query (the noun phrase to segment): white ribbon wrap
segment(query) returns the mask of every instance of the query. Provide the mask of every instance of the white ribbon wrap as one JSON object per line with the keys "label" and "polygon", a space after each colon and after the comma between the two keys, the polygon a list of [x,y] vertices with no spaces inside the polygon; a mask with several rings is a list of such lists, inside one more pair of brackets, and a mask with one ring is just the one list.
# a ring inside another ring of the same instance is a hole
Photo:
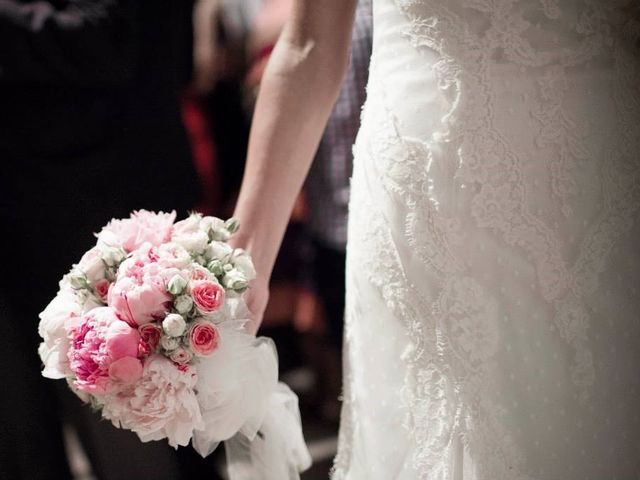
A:
{"label": "white ribbon wrap", "polygon": [[212,357],[201,359],[197,366],[198,372],[197,393],[205,428],[194,432],[192,446],[203,456],[207,456],[224,440],[226,445],[228,468],[230,480],[299,480],[299,473],[310,466],[311,459],[303,438],[297,396],[285,385],[278,382],[278,364],[275,346],[271,340],[264,337],[256,338],[246,333],[242,328],[243,321],[227,321],[218,325],[220,336],[220,346]]}

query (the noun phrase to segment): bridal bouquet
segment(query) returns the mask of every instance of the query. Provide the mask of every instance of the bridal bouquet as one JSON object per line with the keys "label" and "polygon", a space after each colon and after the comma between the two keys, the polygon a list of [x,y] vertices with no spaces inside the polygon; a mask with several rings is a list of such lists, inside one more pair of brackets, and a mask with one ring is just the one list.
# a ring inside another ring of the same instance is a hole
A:
{"label": "bridal bouquet", "polygon": [[38,351],[44,365],[43,376],[54,379],[65,379],[77,396],[97,409],[116,426],[134,431],[142,441],[166,439],[174,447],[191,444],[203,457],[212,452],[221,441],[226,441],[230,478],[235,479],[292,479],[311,462],[302,437],[297,399],[291,391],[277,380],[277,357],[272,343],[266,338],[256,338],[244,331],[243,326],[249,317],[242,297],[255,273],[251,259],[244,250],[231,248],[226,242],[238,227],[238,222],[193,214],[185,220],[174,223],[175,213],[136,211],[127,219],[113,220],[97,234],[97,242],[61,280],[58,294],[40,315],[39,333],[43,340]]}

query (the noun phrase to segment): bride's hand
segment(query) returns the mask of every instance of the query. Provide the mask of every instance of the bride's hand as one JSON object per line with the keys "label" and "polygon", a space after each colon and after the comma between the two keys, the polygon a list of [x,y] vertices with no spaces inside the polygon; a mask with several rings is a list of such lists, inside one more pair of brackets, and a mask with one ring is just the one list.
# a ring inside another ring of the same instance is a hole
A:
{"label": "bride's hand", "polygon": [[246,330],[253,335],[256,334],[262,322],[264,313],[268,302],[269,296],[268,281],[259,277],[251,282],[250,287],[246,292],[245,299],[247,306],[251,314],[251,319],[245,326]]}

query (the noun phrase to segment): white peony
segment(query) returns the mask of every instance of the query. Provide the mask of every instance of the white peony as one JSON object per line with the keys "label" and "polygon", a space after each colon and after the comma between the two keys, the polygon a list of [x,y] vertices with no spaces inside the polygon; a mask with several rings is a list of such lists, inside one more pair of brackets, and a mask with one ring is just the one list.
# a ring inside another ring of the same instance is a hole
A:
{"label": "white peony", "polygon": [[129,429],[135,432],[143,442],[167,438],[169,444],[175,448],[188,445],[194,430],[201,430],[204,426],[199,404],[194,390],[198,377],[195,369],[191,368],[182,371],[171,361],[160,355],[152,355],[145,364],[142,377],[129,391],[106,398],[102,413],[104,417],[112,421],[115,426]]}
{"label": "white peony", "polygon": [[57,295],[40,314],[40,320],[38,331],[43,340],[39,347],[38,352],[43,363],[44,367],[42,375],[48,378],[57,379],[64,378],[71,375],[67,353],[69,346],[69,340],[68,336],[71,329],[79,325],[82,319],[82,307],[78,304],[76,296],[72,290],[64,288],[60,290]]}

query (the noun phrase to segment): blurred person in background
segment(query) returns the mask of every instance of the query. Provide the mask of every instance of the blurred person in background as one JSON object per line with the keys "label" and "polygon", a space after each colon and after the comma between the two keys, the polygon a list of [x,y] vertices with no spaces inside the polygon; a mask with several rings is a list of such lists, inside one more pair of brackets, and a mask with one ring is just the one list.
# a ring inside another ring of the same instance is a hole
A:
{"label": "blurred person in background", "polygon": [[35,2],[0,0],[0,161],[0,217],[4,275],[0,275],[1,369],[4,375],[0,403],[3,418],[0,434],[0,479],[64,479],[70,477],[61,434],[61,403],[65,412],[65,422],[73,422],[91,462],[93,472],[98,479],[181,478],[174,451],[164,443],[141,443],[136,436],[100,421],[59,383],[41,378],[37,336],[38,314],[54,296],[59,279],[92,243],[92,235],[111,218],[127,216],[132,209],[178,210],[180,216],[195,205],[198,186],[193,172],[191,153],[181,121],[179,95],[190,74],[191,4],[188,0],[157,2],[150,0],[59,0]]}
{"label": "blurred person in background", "polygon": [[231,214],[243,172],[248,136],[250,113],[243,106],[243,84],[246,71],[246,44],[252,20],[260,4],[255,0],[197,0],[194,9],[194,77],[191,90],[185,99],[185,116],[204,189],[204,198],[199,210],[223,217]]}
{"label": "blurred person in background", "polygon": [[359,0],[353,31],[350,62],[338,98],[328,121],[305,184],[308,215],[307,219],[313,242],[314,257],[313,268],[314,289],[320,300],[326,325],[326,333],[320,342],[308,342],[317,349],[318,363],[324,367],[318,369],[318,387],[317,398],[321,416],[326,419],[337,422],[339,418],[338,396],[341,388],[340,362],[342,345],[345,287],[345,266],[348,206],[353,160],[352,148],[360,125],[360,112],[366,96],[366,88],[372,45],[372,0]]}

